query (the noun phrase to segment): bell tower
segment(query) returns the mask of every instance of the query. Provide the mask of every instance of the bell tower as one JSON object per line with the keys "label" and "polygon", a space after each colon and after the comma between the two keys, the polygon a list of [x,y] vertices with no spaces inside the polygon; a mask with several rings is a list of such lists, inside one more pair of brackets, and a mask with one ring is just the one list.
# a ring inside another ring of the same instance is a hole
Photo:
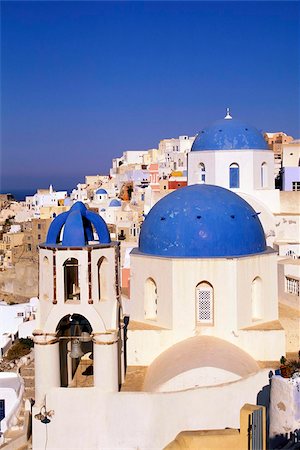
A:
{"label": "bell tower", "polygon": [[117,391],[122,382],[124,367],[120,321],[121,312],[120,305],[119,265],[120,255],[119,242],[111,242],[106,222],[97,214],[88,210],[82,202],[76,202],[69,211],[58,215],[53,221],[49,229],[46,242],[40,245],[39,254],[39,290],[38,329],[34,332],[35,350],[35,365],[36,405],[41,407],[47,394],[52,388],[82,387],[80,383],[81,378],[89,381],[89,386],[94,386],[104,391]]}

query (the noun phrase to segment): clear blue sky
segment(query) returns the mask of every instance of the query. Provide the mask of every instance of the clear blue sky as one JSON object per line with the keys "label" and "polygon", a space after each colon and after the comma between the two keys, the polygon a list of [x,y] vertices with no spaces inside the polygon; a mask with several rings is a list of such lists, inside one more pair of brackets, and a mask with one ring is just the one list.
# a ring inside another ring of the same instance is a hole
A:
{"label": "clear blue sky", "polygon": [[113,158],[119,156],[124,150],[155,148],[160,139],[186,134],[193,135],[203,126],[224,116],[225,108],[230,105],[233,117],[247,122],[264,131],[283,131],[300,138],[299,122],[299,3],[291,1],[243,2],[129,2],[71,1],[35,2],[1,1],[2,28],[2,156],[1,191],[46,187],[51,181],[57,189],[73,187],[88,174],[107,174]]}

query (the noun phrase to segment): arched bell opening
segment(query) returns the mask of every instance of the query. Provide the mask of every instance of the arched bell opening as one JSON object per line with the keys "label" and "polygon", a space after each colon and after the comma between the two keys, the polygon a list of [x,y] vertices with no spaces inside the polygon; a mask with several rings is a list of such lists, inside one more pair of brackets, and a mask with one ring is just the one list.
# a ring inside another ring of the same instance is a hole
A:
{"label": "arched bell opening", "polygon": [[83,316],[79,314],[70,314],[63,317],[58,324],[56,330],[59,341],[60,369],[61,387],[84,387],[93,386],[93,346],[91,334],[93,330],[89,321]]}

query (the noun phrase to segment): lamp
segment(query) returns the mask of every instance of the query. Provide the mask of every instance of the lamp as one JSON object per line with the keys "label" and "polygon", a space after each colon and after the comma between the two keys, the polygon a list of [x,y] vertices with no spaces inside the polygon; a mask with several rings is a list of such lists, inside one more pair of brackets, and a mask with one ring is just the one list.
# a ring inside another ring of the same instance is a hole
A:
{"label": "lamp", "polygon": [[50,423],[52,421],[48,418],[51,417],[54,415],[54,410],[51,410],[47,411],[45,406],[44,404],[41,408],[39,413],[34,416],[34,418],[41,421],[41,423],[46,424]]}

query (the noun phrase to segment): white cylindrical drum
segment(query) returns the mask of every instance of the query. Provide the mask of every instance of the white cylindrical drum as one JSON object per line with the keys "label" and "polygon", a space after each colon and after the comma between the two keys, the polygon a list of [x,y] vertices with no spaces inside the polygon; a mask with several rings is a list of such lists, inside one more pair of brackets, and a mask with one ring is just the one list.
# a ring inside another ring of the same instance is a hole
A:
{"label": "white cylindrical drum", "polygon": [[119,388],[118,343],[118,331],[113,330],[102,333],[95,333],[93,336],[94,371],[94,386],[105,392],[117,392]]}
{"label": "white cylindrical drum", "polygon": [[44,401],[45,396],[52,387],[60,387],[60,373],[59,350],[59,342],[55,337],[43,334],[36,335],[34,335],[35,367],[35,396],[36,406],[42,405]]}

